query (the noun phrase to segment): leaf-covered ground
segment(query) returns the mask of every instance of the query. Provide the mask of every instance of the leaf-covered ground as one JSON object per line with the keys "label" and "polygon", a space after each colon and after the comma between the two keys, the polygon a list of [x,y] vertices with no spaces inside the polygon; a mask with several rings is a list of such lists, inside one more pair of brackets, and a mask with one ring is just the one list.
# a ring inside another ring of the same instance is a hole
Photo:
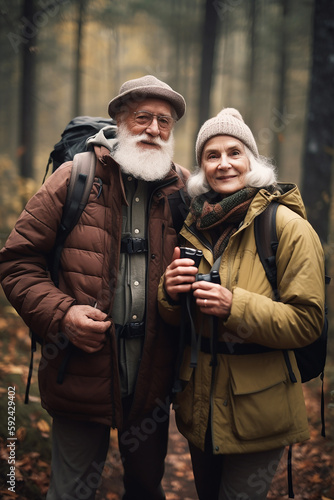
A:
{"label": "leaf-covered ground", "polygon": [[[50,418],[41,408],[38,394],[36,370],[38,355],[36,359],[29,405],[24,405],[24,395],[30,355],[30,345],[27,328],[2,298],[0,302],[0,347],[2,355],[0,362],[0,499],[39,500],[45,498],[50,476]],[[320,379],[304,385],[305,395],[312,438],[307,443],[293,446],[293,479],[295,500],[319,500],[327,498],[334,499],[334,396],[331,400],[334,389],[333,349],[330,345],[325,386],[326,439],[321,436],[320,407]],[[172,413],[170,432],[169,448],[166,464],[166,472],[163,482],[168,500],[197,500],[187,445],[183,437],[177,431]],[[120,500],[122,495],[122,467],[118,451],[116,432],[111,432],[111,444],[101,486],[97,495],[97,500]],[[8,490],[10,469],[11,450],[8,446],[8,387],[15,387],[15,467],[15,493]],[[284,455],[272,485],[268,498],[272,500],[288,499],[286,457]]]}

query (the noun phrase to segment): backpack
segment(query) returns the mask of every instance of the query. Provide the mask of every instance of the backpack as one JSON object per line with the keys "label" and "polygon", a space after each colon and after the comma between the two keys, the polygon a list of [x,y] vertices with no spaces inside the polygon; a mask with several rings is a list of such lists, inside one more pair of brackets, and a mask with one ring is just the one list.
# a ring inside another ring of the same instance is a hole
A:
{"label": "backpack", "polygon": [[[276,251],[277,253],[278,242],[276,230],[276,214],[279,204],[276,202],[271,202],[265,210],[254,220],[254,228],[257,251],[269,282],[272,288],[275,300],[280,300],[277,284]],[[326,359],[327,349],[328,329],[327,306],[325,305],[324,323],[320,337],[311,344],[304,347],[294,349],[294,352],[301,377],[302,384],[319,376],[322,382],[321,405],[321,420],[322,424],[321,435],[325,438],[324,395],[324,372]],[[289,498],[294,498],[292,482],[292,446],[290,444],[288,454],[288,478]],[[292,383],[296,383],[297,381],[291,365],[287,350],[283,351],[289,374]],[[325,285],[329,284],[331,279],[329,276],[325,275]]]}
{"label": "backpack", "polygon": [[[254,229],[257,249],[260,259],[273,290],[275,300],[279,301],[279,294],[277,286],[276,253],[278,245],[278,241],[276,231],[276,214],[279,204],[273,201],[259,216],[255,218]],[[294,349],[294,352],[303,383],[319,376],[323,379],[326,359],[328,330],[327,307],[325,307],[325,316],[323,328],[320,336],[316,341],[305,347]],[[291,369],[289,373],[292,382],[296,382],[296,378]],[[329,284],[330,278],[325,275],[325,283]]]}
{"label": "backpack", "polygon": [[71,161],[77,153],[88,151],[88,148],[86,142],[88,138],[96,134],[103,128],[104,130],[104,134],[107,139],[111,138],[115,138],[117,129],[115,120],[101,117],[81,116],[77,116],[68,123],[61,135],[61,140],[54,145],[54,149],[50,154],[43,181],[44,181],[48,173],[49,166],[52,162],[52,173],[61,165],[67,161]]}
{"label": "backpack", "polygon": [[[53,164],[52,173],[65,162],[73,160],[70,180],[67,190],[67,195],[60,224],[58,230],[54,246],[48,260],[48,268],[52,280],[57,288],[59,284],[59,271],[61,254],[66,239],[77,223],[88,201],[95,175],[96,160],[94,151],[87,146],[87,139],[103,129],[105,139],[112,139],[116,137],[117,126],[115,120],[98,117],[78,116],[70,121],[61,135],[61,139],[55,146],[49,157],[43,182],[47,176],[50,164]],[[178,235],[189,210],[189,199],[186,193],[182,189],[168,196],[169,203],[175,230]],[[37,348],[37,344],[43,344],[40,336],[34,332],[30,331],[31,341],[31,357],[25,396],[25,404],[28,404],[33,367],[33,355]],[[179,166],[175,164],[175,170],[184,181],[182,172]],[[66,366],[63,366],[57,380],[62,384],[62,375]],[[128,252],[137,251],[129,246]],[[64,365],[68,361],[64,357]]]}

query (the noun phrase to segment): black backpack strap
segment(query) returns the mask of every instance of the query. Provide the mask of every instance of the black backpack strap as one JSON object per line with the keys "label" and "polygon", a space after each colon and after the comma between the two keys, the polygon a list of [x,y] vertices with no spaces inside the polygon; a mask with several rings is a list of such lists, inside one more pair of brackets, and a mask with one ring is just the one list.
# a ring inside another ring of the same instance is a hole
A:
{"label": "black backpack strap", "polygon": [[52,157],[50,154],[48,161],[45,172],[42,183],[43,185],[45,181],[48,174],[50,164],[52,163]]}
{"label": "black backpack strap", "polygon": [[[278,288],[277,279],[276,254],[277,253],[278,241],[276,227],[276,215],[279,203],[275,202],[271,202],[261,214],[255,218],[254,225],[254,231],[257,250],[260,259],[266,274],[268,280],[272,288],[274,296],[274,300],[279,301],[280,299]],[[282,350],[289,374],[290,379],[292,383],[296,383],[297,380],[293,370],[287,350]]]}
{"label": "black backpack strap", "polygon": [[276,230],[276,214],[279,204],[276,202],[271,202],[265,210],[260,215],[255,218],[254,225],[255,238],[257,250],[259,256],[267,277],[272,287],[275,299],[277,302],[279,299],[279,295],[277,283],[276,252],[277,252],[278,242]]}
{"label": "black backpack strap", "polygon": [[294,497],[293,483],[292,470],[292,449],[293,445],[289,445],[288,452],[287,464],[288,474],[288,497],[293,499]]}
{"label": "black backpack strap", "polygon": [[70,182],[68,189],[67,197],[62,218],[62,223],[68,233],[71,231],[78,221],[82,212],[88,201],[95,175],[96,158],[94,152],[87,152],[79,153],[74,156]]}
{"label": "black backpack strap", "polygon": [[[190,198],[187,192],[182,188],[181,190],[180,188],[180,195],[183,202],[185,206],[187,206],[189,209],[190,203]],[[178,164],[174,164],[176,173],[177,173],[184,183],[185,184],[186,184],[186,180],[185,179],[181,168]]]}
{"label": "black backpack strap", "polygon": [[[176,192],[169,195],[168,200],[173,221],[173,226],[177,234],[179,233],[187,216],[189,212],[190,200],[187,194],[183,188],[182,188]],[[174,164],[176,172],[184,183],[185,180],[181,169],[179,165]]]}
{"label": "black backpack strap", "polygon": [[37,348],[36,343],[36,339],[33,332],[31,331],[30,330],[31,342],[31,356],[29,365],[29,369],[25,394],[25,397],[24,404],[28,404],[29,402],[29,395],[33,370],[34,353],[36,352]]}
{"label": "black backpack strap", "polygon": [[51,277],[56,286],[60,285],[58,275],[61,255],[65,240],[77,223],[87,203],[94,179],[95,175],[95,168],[96,160],[94,152],[85,152],[74,155],[72,171],[67,191],[67,196],[60,225],[57,232],[56,240],[50,261],[50,271]]}
{"label": "black backpack strap", "polygon": [[173,193],[168,196],[168,200],[173,222],[173,226],[177,234],[179,233],[187,216],[189,212],[189,208],[185,201],[184,194],[181,188],[178,192]]}

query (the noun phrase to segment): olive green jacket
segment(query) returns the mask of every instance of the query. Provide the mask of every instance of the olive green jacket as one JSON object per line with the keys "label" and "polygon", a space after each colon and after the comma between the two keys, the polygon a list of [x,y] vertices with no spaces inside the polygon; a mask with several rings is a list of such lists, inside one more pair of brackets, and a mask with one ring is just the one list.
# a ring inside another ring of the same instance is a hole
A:
{"label": "olive green jacket", "polygon": [[[210,353],[199,352],[197,368],[190,368],[190,346],[185,347],[180,374],[184,389],[175,398],[176,417],[179,430],[185,437],[199,448],[204,449],[205,435],[210,414],[212,428],[213,452],[226,454],[264,451],[309,439],[308,424],[299,372],[292,349],[306,345],[316,340],[321,333],[324,317],[324,264],[323,251],[318,237],[306,219],[304,206],[297,187],[293,185],[280,185],[283,194],[277,191],[273,195],[264,189],[260,190],[252,202],[242,224],[230,240],[221,260],[219,272],[222,285],[232,291],[233,297],[231,312],[227,320],[218,319],[218,336],[220,342],[229,342],[235,345],[256,343],[274,350],[269,352],[243,355],[218,354],[218,363],[213,375]],[[279,242],[276,259],[278,275],[279,302],[274,300],[271,288],[256,250],[254,231],[254,220],[265,208],[272,199],[280,203],[277,213],[277,234]],[[185,222],[180,234],[184,239],[183,244],[203,250],[203,256],[199,269],[200,273],[208,273],[214,263],[211,247],[194,228],[191,213]],[[165,321],[175,325],[180,321],[180,306],[169,303],[164,290],[162,278],[159,288],[159,311]],[[202,336],[210,337],[210,321],[196,310],[195,323]],[[291,382],[282,349],[288,350],[293,369],[298,379],[297,383]],[[209,233],[204,233],[205,239],[210,240]]]}

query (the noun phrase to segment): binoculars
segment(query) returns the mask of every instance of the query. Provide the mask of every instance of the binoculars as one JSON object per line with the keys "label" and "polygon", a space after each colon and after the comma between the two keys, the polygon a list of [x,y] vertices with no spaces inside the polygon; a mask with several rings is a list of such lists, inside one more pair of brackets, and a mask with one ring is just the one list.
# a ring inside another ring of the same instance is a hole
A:
{"label": "binoculars", "polygon": [[[195,261],[195,267],[199,267],[200,262],[203,255],[202,251],[197,249],[185,247],[180,247],[181,253],[180,258],[189,258]],[[218,271],[213,270],[208,274],[204,274],[198,273],[196,276],[196,281],[205,281],[220,284],[220,279]]]}

